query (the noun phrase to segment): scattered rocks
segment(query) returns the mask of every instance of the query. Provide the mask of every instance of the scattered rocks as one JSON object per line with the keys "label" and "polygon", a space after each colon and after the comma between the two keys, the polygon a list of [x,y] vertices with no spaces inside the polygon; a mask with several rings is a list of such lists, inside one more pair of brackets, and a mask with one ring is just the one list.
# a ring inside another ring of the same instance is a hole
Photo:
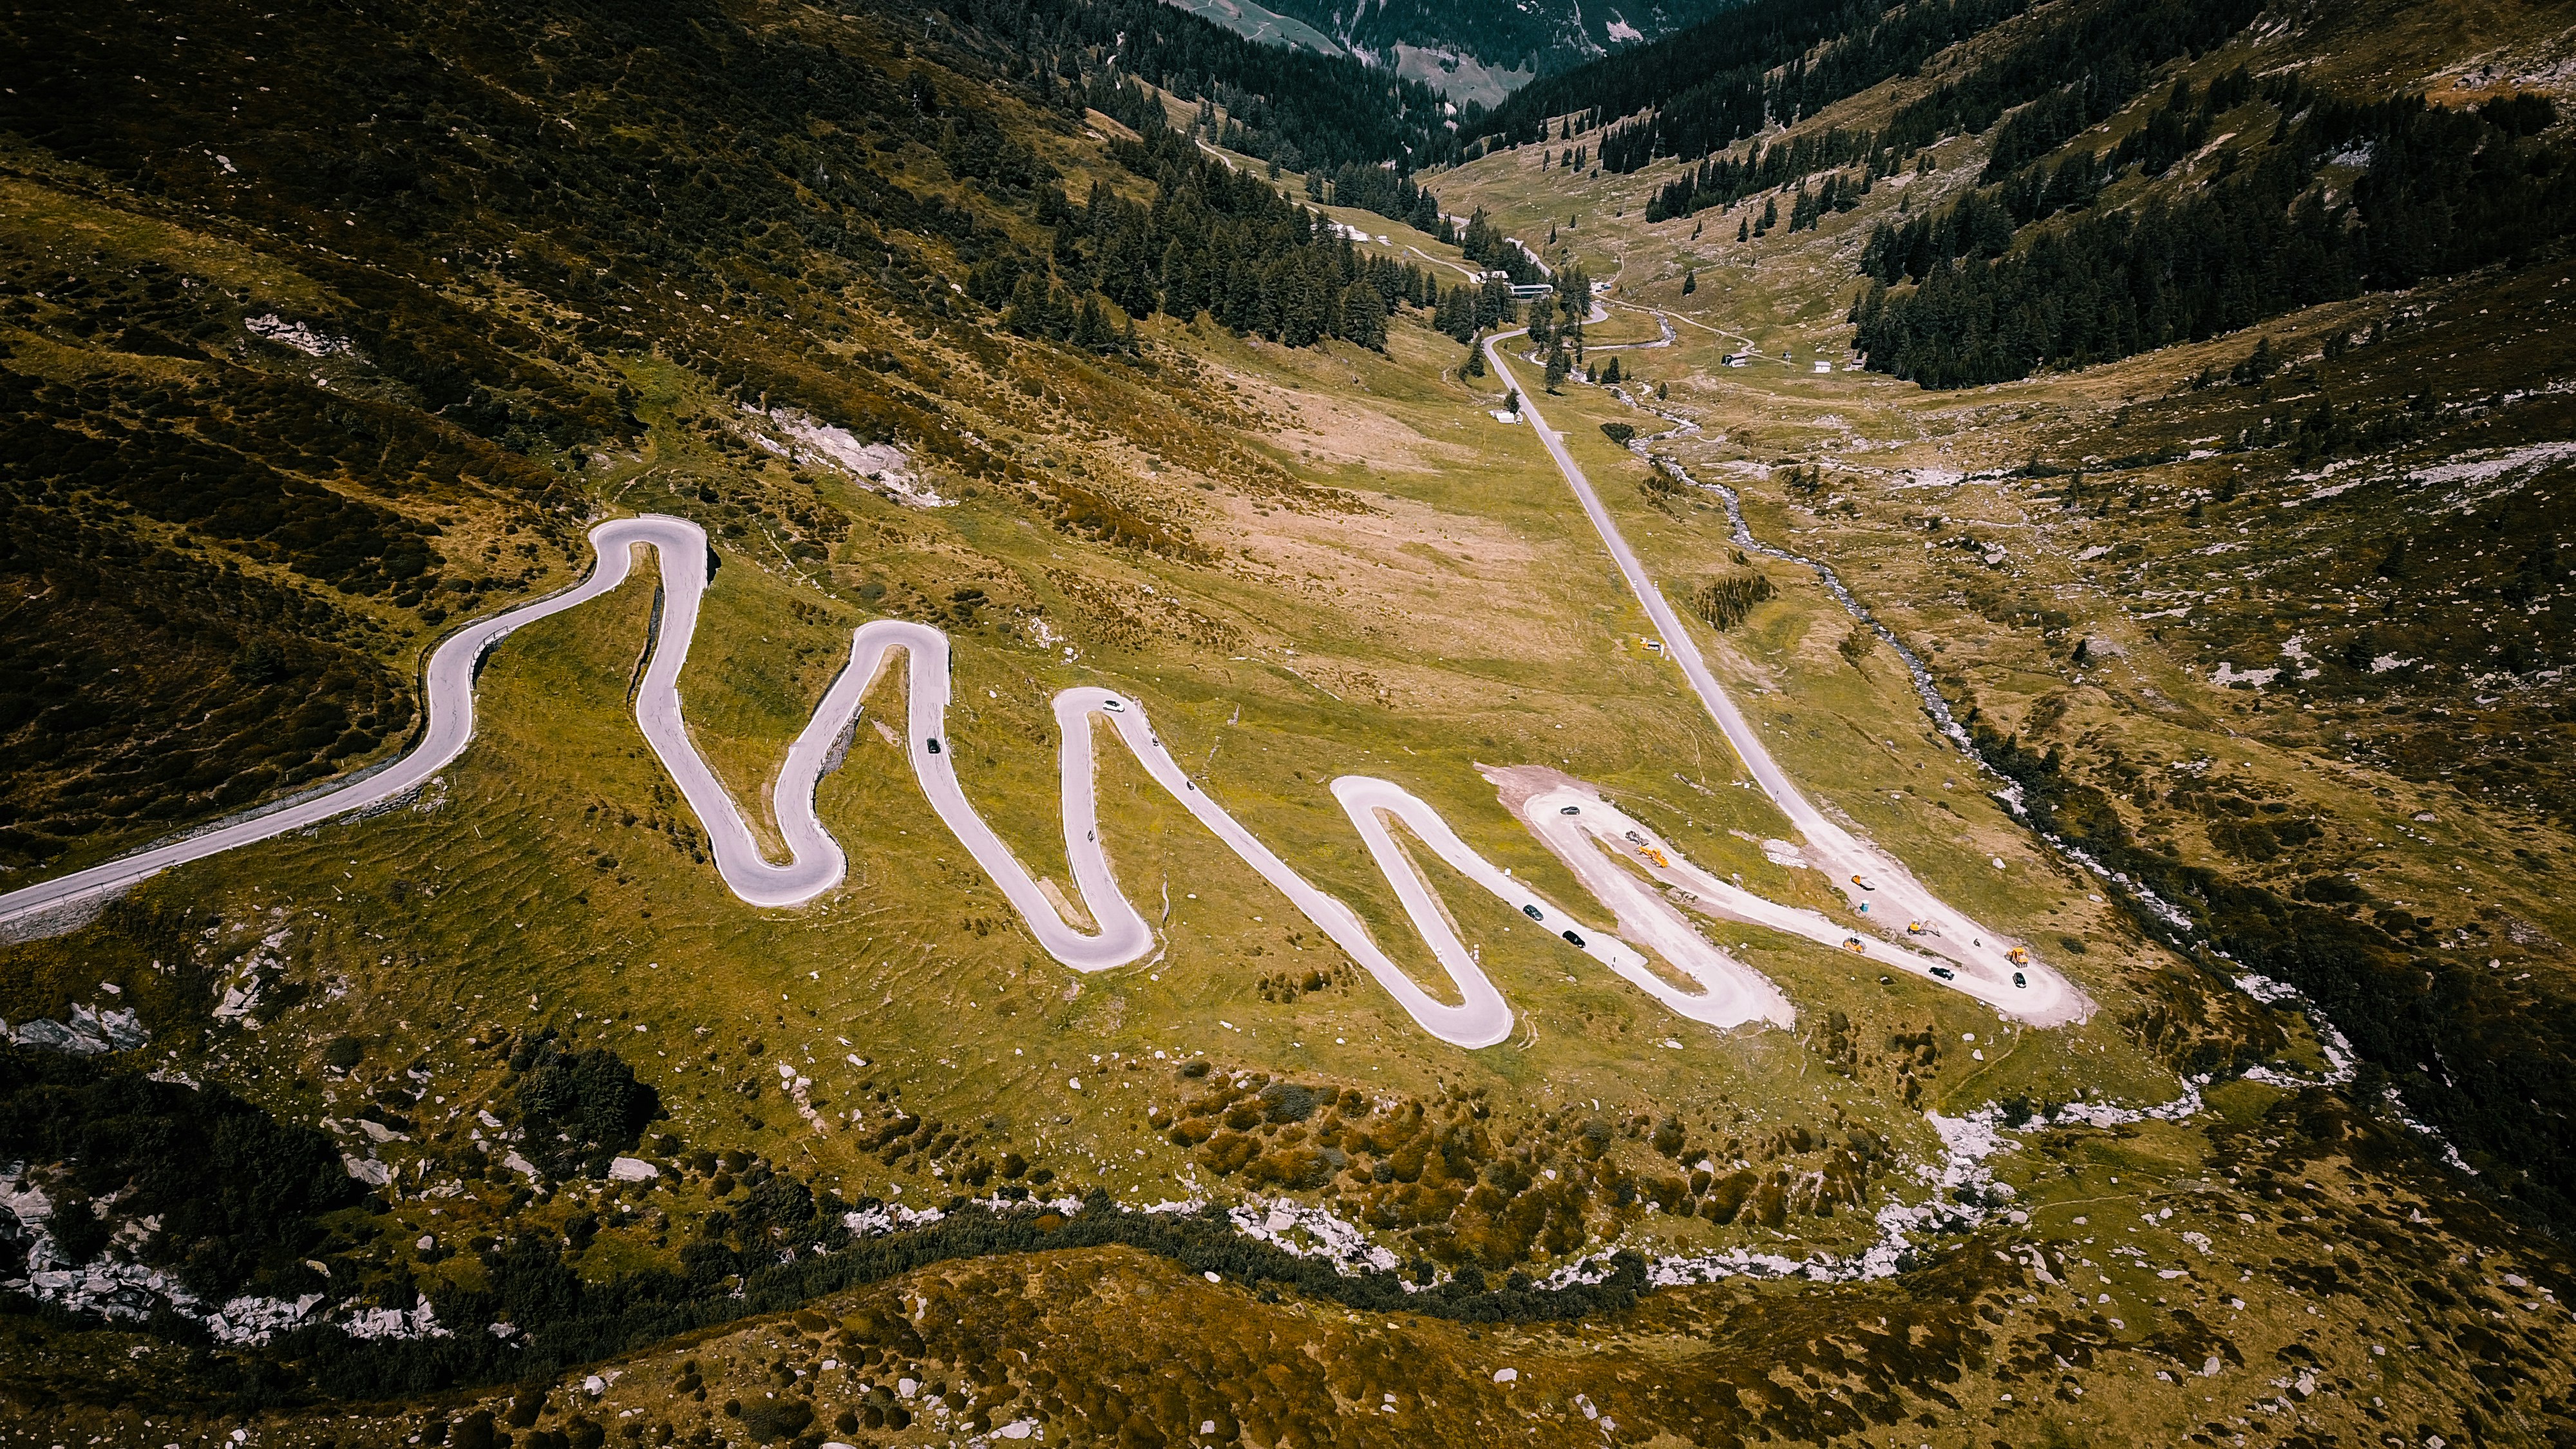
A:
{"label": "scattered rocks", "polygon": [[41,1017],[12,1027],[0,1020],[0,1039],[24,1046],[84,1056],[137,1049],[149,1043],[150,1035],[133,1007],[101,1011],[86,1003],[73,1006],[69,1023]]}

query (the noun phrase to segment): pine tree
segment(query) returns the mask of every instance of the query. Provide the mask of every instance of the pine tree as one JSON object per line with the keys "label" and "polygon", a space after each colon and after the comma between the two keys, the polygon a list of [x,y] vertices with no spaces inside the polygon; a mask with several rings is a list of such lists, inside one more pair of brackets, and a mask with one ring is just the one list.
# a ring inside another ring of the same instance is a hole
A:
{"label": "pine tree", "polygon": [[1035,272],[1023,272],[1018,278],[1002,317],[1003,325],[1013,333],[1024,336],[1045,336],[1046,280]]}
{"label": "pine tree", "polygon": [[1383,296],[1374,284],[1362,279],[1352,283],[1340,293],[1337,311],[1336,333],[1343,339],[1372,350],[1383,350],[1386,339],[1386,308]]}
{"label": "pine tree", "polygon": [[1165,247],[1160,270],[1165,286],[1163,304],[1166,311],[1184,321],[1193,321],[1206,304],[1195,271],[1189,264],[1187,251],[1179,239],[1175,238]]}
{"label": "pine tree", "polygon": [[1568,378],[1571,369],[1564,350],[1559,346],[1551,351],[1546,363],[1544,377],[1545,390],[1552,395],[1559,393],[1561,384]]}
{"label": "pine tree", "polygon": [[1114,335],[1109,327],[1095,295],[1086,295],[1082,300],[1073,332],[1072,340],[1075,346],[1084,350],[1099,350],[1113,340]]}

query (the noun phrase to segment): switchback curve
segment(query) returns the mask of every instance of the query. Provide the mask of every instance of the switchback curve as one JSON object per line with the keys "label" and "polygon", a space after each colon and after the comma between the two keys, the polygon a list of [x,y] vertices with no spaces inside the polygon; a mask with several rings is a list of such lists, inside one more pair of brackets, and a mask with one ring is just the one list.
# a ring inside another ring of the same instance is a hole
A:
{"label": "switchback curve", "polygon": [[[646,515],[594,527],[595,567],[574,587],[461,629],[433,650],[425,678],[429,723],[418,745],[387,769],[300,802],[0,896],[0,924],[27,921],[186,863],[374,806],[419,788],[460,755],[474,733],[474,679],[487,653],[514,630],[612,591],[630,576],[634,546],[654,547],[661,561],[662,607],[634,707],[641,732],[703,826],[718,873],[738,898],[757,907],[796,907],[836,887],[846,875],[847,857],[813,811],[814,791],[873,685],[898,651],[905,657],[908,709],[905,751],[935,812],[1011,902],[1044,950],[1064,965],[1087,973],[1134,963],[1154,947],[1153,931],[1119,889],[1100,839],[1094,781],[1094,723],[1104,721],[1158,784],[1367,971],[1434,1037],[1464,1047],[1491,1046],[1510,1037],[1514,1014],[1457,934],[1389,826],[1399,824],[1443,863],[1687,1018],[1723,1028],[1758,1020],[1790,1025],[1792,1010],[1770,982],[1689,931],[1657,934],[1664,964],[1696,984],[1686,991],[1657,976],[1643,952],[1579,921],[1470,849],[1425,802],[1387,780],[1345,775],[1331,788],[1456,992],[1455,1005],[1427,993],[1373,939],[1355,911],[1304,879],[1196,785],[1162,745],[1140,703],[1098,686],[1063,690],[1053,703],[1060,730],[1061,814],[1075,886],[1099,925],[1087,932],[1069,923],[965,797],[943,736],[951,679],[946,635],[924,624],[878,619],[854,631],[850,659],[788,751],[772,794],[786,860],[766,857],[734,802],[688,737],[678,685],[710,576],[706,535],[686,519]],[[1581,872],[1598,848],[1562,832],[1540,835]],[[1829,937],[1832,925],[1817,917],[1809,936]]]}
{"label": "switchback curve", "polygon": [[[1906,937],[1949,959],[1938,964],[1899,947],[1906,965],[1938,983],[1996,1004],[1999,1010],[2045,1027],[2088,1017],[2092,1004],[2072,982],[1999,932],[1991,931],[1937,896],[1893,856],[1824,815],[1783,771],[1707,665],[1688,629],[1651,579],[1588,479],[1515,377],[1504,344],[1527,329],[1491,334],[1482,345],[1499,381],[1519,394],[1522,414],[1574,494],[1637,602],[1660,634],[1667,656],[1674,661],[1757,785],[1804,836],[1807,861],[1825,870],[1830,883],[1863,913],[1907,922]],[[1890,942],[1854,934],[1845,943],[1872,957]]]}

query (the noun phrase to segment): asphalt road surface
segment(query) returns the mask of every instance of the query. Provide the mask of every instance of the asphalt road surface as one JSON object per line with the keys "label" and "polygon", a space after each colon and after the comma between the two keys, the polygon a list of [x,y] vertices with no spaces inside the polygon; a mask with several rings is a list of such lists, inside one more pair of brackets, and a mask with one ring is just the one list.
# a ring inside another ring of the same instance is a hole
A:
{"label": "asphalt road surface", "polygon": [[[1707,666],[1683,621],[1656,587],[1578,465],[1524,388],[1520,410],[1574,493],[1630,590],[1660,635],[1664,647],[1761,789],[1804,838],[1803,854],[1854,906],[1944,960],[1899,950],[1900,964],[1930,980],[1987,1000],[2013,1016],[2045,1026],[2088,1016],[2091,1005],[2070,982],[2032,956],[2018,962],[2009,953],[2026,948],[1941,901],[1894,858],[1822,814],[1788,777]],[[1520,331],[1496,334],[1485,342],[1487,358],[1506,387],[1520,388],[1502,344]],[[1886,960],[1873,946],[1876,933],[1844,933],[1870,959]]]}
{"label": "asphalt road surface", "polygon": [[1094,763],[1095,726],[1105,723],[1159,785],[1377,980],[1433,1036],[1466,1047],[1492,1046],[1512,1034],[1514,1015],[1395,840],[1388,823],[1395,820],[1432,853],[1580,953],[1656,994],[1684,1016],[1725,1027],[1758,1016],[1789,1020],[1766,982],[1729,980],[1720,956],[1703,993],[1679,993],[1654,977],[1643,954],[1606,932],[1591,929],[1475,853],[1422,800],[1389,781],[1349,775],[1331,786],[1447,978],[1453,1003],[1427,992],[1375,942],[1355,911],[1305,880],[1205,793],[1161,744],[1140,702],[1100,687],[1065,689],[1052,702],[1060,730],[1061,815],[1074,883],[1096,927],[1072,925],[964,796],[944,734],[950,691],[949,640],[937,628],[883,619],[855,630],[849,662],[789,749],[772,793],[786,859],[770,859],[688,735],[679,684],[710,577],[705,533],[685,519],[650,516],[604,523],[590,534],[598,558],[590,575],[570,589],[463,628],[433,650],[425,679],[429,724],[419,744],[388,768],[282,808],[163,843],[121,859],[0,896],[0,923],[34,921],[184,864],[397,800],[427,783],[461,754],[474,734],[474,680],[491,649],[516,629],[614,590],[629,577],[636,545],[658,553],[663,608],[634,706],[643,735],[705,829],[714,863],[730,890],[752,907],[792,908],[836,888],[846,875],[846,855],[814,812],[814,791],[858,721],[865,696],[898,654],[907,673],[906,754],[935,812],[1020,913],[1049,955],[1076,971],[1099,971],[1134,963],[1156,947],[1155,933],[1120,889],[1099,834]]}
{"label": "asphalt road surface", "polygon": [[[1074,884],[1095,925],[1072,923],[966,799],[944,738],[951,672],[946,635],[924,624],[879,619],[854,630],[850,659],[788,751],[772,793],[785,860],[770,859],[688,735],[679,684],[710,576],[706,535],[688,520],[646,515],[594,528],[595,568],[575,587],[463,628],[433,650],[425,678],[429,725],[418,745],[388,768],[281,808],[156,845],[124,858],[0,896],[0,924],[63,919],[81,900],[123,889],[160,871],[395,800],[431,781],[473,738],[475,677],[492,648],[518,628],[602,595],[628,579],[637,545],[658,552],[663,606],[634,707],[641,732],[705,829],[714,863],[730,890],[752,907],[793,908],[836,888],[847,874],[846,854],[814,812],[814,791],[858,721],[866,695],[899,653],[907,674],[906,754],[934,810],[1060,964],[1087,973],[1133,964],[1155,949],[1157,936],[1120,888],[1098,830],[1094,727],[1104,722],[1158,784],[1371,975],[1433,1037],[1472,1048],[1508,1039],[1514,1015],[1394,837],[1393,823],[1467,879],[1683,1017],[1718,1027],[1795,1018],[1775,986],[1691,930],[1667,901],[1605,863],[1601,850],[1650,843],[1653,876],[1695,909],[1835,943],[1840,930],[1821,915],[1768,903],[1699,870],[1592,793],[1568,786],[1525,820],[1613,910],[1621,926],[1653,944],[1665,974],[1629,941],[1584,923],[1476,854],[1420,799],[1387,780],[1345,775],[1331,787],[1444,974],[1454,1002],[1436,997],[1386,954],[1351,908],[1305,880],[1207,794],[1161,744],[1140,702],[1098,686],[1062,690],[1052,703],[1060,730],[1060,812]],[[1835,840],[1836,860],[1879,872],[1888,904],[1931,897],[1876,854],[1834,830],[1789,786],[1710,680],[1702,691],[1762,780],[1811,837]],[[2004,976],[1951,982],[2020,1016],[2043,1015],[2064,998],[2052,973],[2034,972],[2030,990],[1994,987]],[[1537,426],[1643,598],[1653,594],[1554,435]],[[1972,969],[2004,959],[1954,913],[1931,946]],[[1917,952],[1854,939],[1872,958],[1924,971]],[[1688,639],[1667,612],[1658,622],[1680,650]],[[1694,652],[1683,656],[1696,682],[1707,675]]]}

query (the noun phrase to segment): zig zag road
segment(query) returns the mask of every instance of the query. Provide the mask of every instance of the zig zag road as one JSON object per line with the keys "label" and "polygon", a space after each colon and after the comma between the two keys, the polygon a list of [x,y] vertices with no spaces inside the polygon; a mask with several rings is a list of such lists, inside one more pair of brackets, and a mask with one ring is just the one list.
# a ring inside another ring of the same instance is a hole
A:
{"label": "zig zag road", "polygon": [[[1487,338],[1484,350],[1500,381],[1521,393],[1521,411],[1560,471],[1673,659],[1758,785],[1805,838],[1804,853],[1854,905],[1867,904],[1890,919],[1922,923],[1924,934],[1908,936],[1906,946],[1864,935],[1851,935],[1842,943],[1869,957],[1969,994],[2036,1025],[2052,1025],[2088,1016],[2091,1005],[2069,981],[2034,958],[2015,959],[2016,944],[1943,902],[1893,858],[1823,815],[1787,777],[1706,665],[1689,632],[1645,571],[1587,479],[1510,370],[1503,342],[1523,334],[1517,329]],[[1710,914],[1734,918],[1740,903],[1712,889],[1723,883],[1683,865],[1664,866],[1642,856],[1655,880],[1696,898],[1690,903]],[[1907,948],[1917,943],[1946,962]]]}
{"label": "zig zag road", "polygon": [[[1772,983],[1709,943],[1680,916],[1678,905],[1846,947],[2044,1024],[2079,1014],[2082,1001],[2054,974],[2030,965],[2020,985],[2002,940],[1942,905],[1894,864],[1827,822],[1788,784],[1707,672],[1557,439],[1530,408],[1527,413],[1697,689],[1764,786],[1835,869],[1871,870],[1886,882],[1878,898],[1936,924],[1928,944],[1968,973],[1896,944],[1849,934],[1820,913],[1770,903],[1702,870],[1579,782],[1547,772],[1495,771],[1513,811],[1613,911],[1622,928],[1654,945],[1666,974],[1626,940],[1588,927],[1473,851],[1420,799],[1387,780],[1345,775],[1331,787],[1455,992],[1455,1005],[1428,993],[1373,940],[1355,911],[1305,880],[1197,786],[1165,749],[1138,702],[1097,686],[1059,692],[1061,815],[1074,882],[1099,928],[1087,933],[1070,924],[965,798],[943,739],[950,680],[947,636],[925,625],[880,619],[854,630],[850,660],[789,750],[772,793],[787,859],[766,858],[732,800],[689,739],[678,686],[709,578],[709,545],[695,523],[660,515],[611,521],[591,531],[596,565],[578,586],[463,628],[433,651],[425,676],[429,724],[419,744],[389,768],[296,803],[0,896],[0,925],[68,924],[78,903],[198,859],[318,824],[416,791],[462,754],[474,734],[474,680],[490,651],[517,628],[601,596],[628,578],[636,545],[659,554],[664,605],[635,705],[639,728],[705,828],[719,873],[736,896],[754,907],[795,907],[839,886],[847,857],[813,811],[814,791],[894,652],[905,655],[909,706],[907,754],[930,804],[1059,963],[1089,973],[1134,963],[1155,947],[1152,929],[1120,890],[1098,833],[1093,726],[1104,721],[1159,785],[1367,971],[1434,1037],[1464,1047],[1490,1046],[1510,1037],[1514,1015],[1389,829],[1397,823],[1445,864],[1684,1018],[1723,1028],[1759,1020],[1788,1026],[1794,1012]],[[1612,859],[1631,854],[1661,893]]]}
{"label": "zig zag road", "polygon": [[[1696,989],[1684,991],[1653,972],[1644,954],[1608,933],[1593,931],[1474,852],[1421,800],[1387,780],[1342,776],[1331,787],[1455,990],[1457,1005],[1436,999],[1385,954],[1350,907],[1307,882],[1200,789],[1168,754],[1138,702],[1097,686],[1065,690],[1053,702],[1060,731],[1061,813],[1074,881],[1100,929],[1088,934],[1070,925],[966,799],[943,741],[950,682],[947,636],[925,625],[880,619],[854,631],[850,660],[788,751],[773,792],[786,861],[765,858],[732,800],[688,738],[678,686],[709,577],[706,535],[686,519],[650,516],[606,522],[593,530],[594,571],[575,587],[462,629],[434,650],[425,677],[430,723],[420,743],[390,768],[285,808],[180,839],[0,897],[0,923],[63,920],[68,907],[184,864],[383,803],[421,787],[461,754],[473,735],[475,677],[492,648],[516,629],[610,592],[628,578],[637,544],[659,553],[664,606],[635,705],[639,728],[705,828],[719,873],[738,898],[757,907],[793,907],[835,888],[846,875],[846,856],[812,810],[815,788],[893,652],[905,655],[909,705],[907,753],[931,806],[1020,913],[1049,954],[1076,971],[1102,971],[1135,962],[1155,946],[1152,930],[1119,889],[1099,838],[1094,782],[1094,724],[1105,721],[1158,784],[1368,971],[1432,1035],[1457,1045],[1482,1048],[1509,1038],[1514,1016],[1389,830],[1396,822],[1451,868],[1687,1018],[1722,1028],[1760,1019],[1787,1026],[1792,1012],[1770,983],[1688,932],[1659,943],[1666,966],[1690,978]],[[1542,835],[1561,850],[1571,838],[1560,830]]]}

